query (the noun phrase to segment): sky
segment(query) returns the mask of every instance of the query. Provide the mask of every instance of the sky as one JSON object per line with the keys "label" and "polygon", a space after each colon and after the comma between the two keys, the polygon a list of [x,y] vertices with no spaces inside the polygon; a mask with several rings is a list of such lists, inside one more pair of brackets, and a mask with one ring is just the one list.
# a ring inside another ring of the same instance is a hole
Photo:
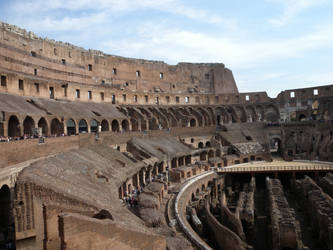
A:
{"label": "sky", "polygon": [[108,54],[136,58],[164,61],[169,64],[175,64],[179,62],[222,63],[232,70],[240,92],[266,91],[273,98],[282,90],[333,84],[333,0],[216,0],[212,1],[186,0],[34,0],[0,0],[0,20],[23,28],[40,36],[71,43],[84,48],[100,50]]}

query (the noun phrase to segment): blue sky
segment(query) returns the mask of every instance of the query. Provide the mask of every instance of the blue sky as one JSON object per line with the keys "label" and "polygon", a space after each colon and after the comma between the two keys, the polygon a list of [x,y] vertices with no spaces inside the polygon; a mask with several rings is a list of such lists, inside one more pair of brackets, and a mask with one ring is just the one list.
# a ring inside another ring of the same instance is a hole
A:
{"label": "blue sky", "polygon": [[164,61],[170,64],[181,62],[221,62],[233,71],[240,92],[265,91],[273,98],[282,90],[322,85],[333,84],[333,0],[237,0],[229,1],[219,0],[215,1],[183,0],[43,0],[16,0],[6,1],[0,0],[0,20],[17,25],[35,33],[40,36],[71,43],[85,48],[97,49],[109,54],[130,57]]}

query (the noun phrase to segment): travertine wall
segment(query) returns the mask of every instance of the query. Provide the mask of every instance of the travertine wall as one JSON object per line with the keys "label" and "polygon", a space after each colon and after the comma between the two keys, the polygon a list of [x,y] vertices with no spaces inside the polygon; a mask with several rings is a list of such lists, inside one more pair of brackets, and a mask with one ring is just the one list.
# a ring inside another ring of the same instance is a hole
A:
{"label": "travertine wall", "polygon": [[[238,90],[231,71],[225,67],[222,63],[204,64],[180,63],[174,66],[158,61],[152,61],[107,55],[99,51],[87,50],[65,43],[40,38],[32,33],[4,23],[0,23],[0,74],[6,78],[6,83],[1,87],[1,91],[24,95],[42,96],[48,98],[51,86],[54,92],[54,98],[87,101],[103,101],[100,93],[104,93],[104,101],[111,101],[113,95],[117,95],[116,99],[129,99],[136,103],[145,103],[146,93],[152,99],[157,99],[150,95],[154,93],[187,94],[195,93],[200,94],[238,94]],[[129,94],[133,92],[141,93],[142,97],[123,97],[122,94]],[[80,98],[77,98],[75,93],[78,88],[80,92]],[[19,89],[19,80],[23,81],[23,88]],[[92,98],[88,98],[88,90],[93,92]],[[39,84],[39,90],[36,89],[36,84]],[[174,102],[170,97],[169,102]],[[122,101],[129,104],[128,100]]]}

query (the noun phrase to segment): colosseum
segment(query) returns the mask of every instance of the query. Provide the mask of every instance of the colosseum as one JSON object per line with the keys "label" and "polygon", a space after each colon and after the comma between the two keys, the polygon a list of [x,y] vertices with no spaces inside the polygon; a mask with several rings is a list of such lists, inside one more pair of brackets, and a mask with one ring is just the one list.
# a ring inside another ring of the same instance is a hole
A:
{"label": "colosseum", "polygon": [[282,91],[276,98],[270,98],[266,92],[239,93],[231,70],[221,63],[182,63],[170,65],[160,61],[152,61],[108,55],[100,51],[88,50],[66,43],[40,38],[33,33],[5,23],[0,23],[0,202],[0,249],[193,249],[222,249],[229,250],[262,249],[333,250],[333,85]]}

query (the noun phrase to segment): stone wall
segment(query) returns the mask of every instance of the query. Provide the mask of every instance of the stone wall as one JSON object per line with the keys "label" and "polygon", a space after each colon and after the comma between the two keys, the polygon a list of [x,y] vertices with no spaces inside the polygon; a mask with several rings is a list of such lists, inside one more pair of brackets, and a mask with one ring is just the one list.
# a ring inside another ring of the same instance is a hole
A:
{"label": "stone wall", "polygon": [[296,185],[295,189],[297,197],[299,197],[299,202],[300,206],[304,207],[312,226],[313,230],[318,238],[318,242],[320,242],[323,249],[333,249],[333,220],[332,216],[333,210],[333,199],[325,193],[323,191],[312,179],[306,176],[304,179],[296,181]]}
{"label": "stone wall", "polygon": [[285,248],[295,249],[302,250],[304,246],[301,239],[301,233],[300,226],[299,222],[295,218],[295,213],[293,209],[289,207],[289,205],[284,195],[283,188],[279,180],[277,179],[270,179],[267,176],[266,183],[268,193],[270,214],[271,216],[272,237],[273,249],[278,250]]}
{"label": "stone wall", "polygon": [[226,227],[220,224],[215,217],[211,214],[210,209],[209,201],[207,200],[206,199],[205,206],[205,211],[207,218],[207,222],[209,227],[213,232],[215,236],[215,238],[220,249],[228,249],[241,250],[245,250],[246,248],[246,244],[244,244],[240,238],[233,232]]}

